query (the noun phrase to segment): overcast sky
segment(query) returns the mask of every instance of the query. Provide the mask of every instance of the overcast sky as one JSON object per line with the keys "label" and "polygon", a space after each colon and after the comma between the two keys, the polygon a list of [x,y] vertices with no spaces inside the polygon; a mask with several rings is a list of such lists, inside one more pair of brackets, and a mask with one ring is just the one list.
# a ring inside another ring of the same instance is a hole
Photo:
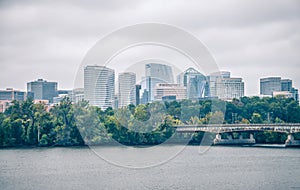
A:
{"label": "overcast sky", "polygon": [[300,88],[300,1],[277,0],[264,1],[256,0],[242,1],[238,0],[228,1],[188,1],[178,0],[166,1],[158,0],[140,1],[109,1],[105,0],[91,1],[23,1],[0,0],[0,89],[11,87],[22,90],[26,90],[26,82],[42,78],[52,81],[58,81],[60,89],[72,89],[78,68],[87,51],[100,39],[111,32],[122,27],[139,23],[154,22],[169,24],[179,27],[193,34],[206,45],[216,61],[220,69],[230,71],[232,76],[242,77],[245,83],[246,95],[259,94],[259,78],[269,76],[279,76],[293,80],[293,86]]}

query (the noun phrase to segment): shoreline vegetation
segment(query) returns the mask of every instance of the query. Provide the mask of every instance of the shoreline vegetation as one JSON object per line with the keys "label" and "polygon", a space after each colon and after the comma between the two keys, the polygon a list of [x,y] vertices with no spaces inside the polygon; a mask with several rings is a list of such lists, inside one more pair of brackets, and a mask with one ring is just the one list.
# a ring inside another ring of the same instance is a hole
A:
{"label": "shoreline vegetation", "polygon": [[[203,100],[195,101],[187,100],[167,102],[154,102],[143,105],[136,106],[132,105],[117,109],[108,108],[104,111],[97,107],[93,106],[89,106],[88,102],[83,101],[73,104],[68,97],[64,98],[60,103],[47,111],[44,104],[34,104],[32,100],[28,99],[23,102],[13,101],[11,106],[3,113],[0,113],[0,148],[23,147],[64,147],[111,146],[116,142],[128,146],[149,146],[161,144],[167,142],[170,144],[180,144],[199,145],[203,138],[204,132],[189,134],[183,134],[175,133],[175,126],[181,124],[224,124],[241,123],[245,124],[256,123],[300,123],[300,107],[298,102],[291,98],[286,98],[279,96],[262,98],[256,97],[244,97],[228,102],[220,100]],[[284,144],[288,134],[283,133],[271,132],[266,131],[264,132],[255,132],[254,135],[257,144]],[[215,133],[206,133],[205,140],[212,142],[215,136]],[[295,138],[300,140],[300,134],[296,133]],[[233,133],[233,137],[238,136],[238,134]],[[246,132],[241,135],[248,136]]]}

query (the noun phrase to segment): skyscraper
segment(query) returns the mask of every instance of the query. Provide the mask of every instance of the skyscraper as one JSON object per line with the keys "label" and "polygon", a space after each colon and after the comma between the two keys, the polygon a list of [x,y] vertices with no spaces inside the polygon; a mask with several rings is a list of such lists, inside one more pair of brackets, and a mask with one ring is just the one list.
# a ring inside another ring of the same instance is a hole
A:
{"label": "skyscraper", "polygon": [[137,84],[136,86],[135,84],[135,96],[136,100],[135,101],[135,105],[139,105],[140,103],[140,95],[141,85]]}
{"label": "skyscraper", "polygon": [[131,72],[123,72],[125,73],[120,73],[118,77],[118,90],[119,90],[118,94],[119,96],[118,101],[118,105],[119,107],[123,107],[128,105],[131,104],[135,104],[136,92],[135,86],[136,82],[136,74]]}
{"label": "skyscraper", "polygon": [[190,99],[198,99],[209,95],[209,93],[208,84],[205,76],[198,71],[193,68],[188,68],[188,69],[177,76],[177,83],[181,85],[182,86],[186,87],[187,93],[187,98]]}
{"label": "skyscraper", "polygon": [[281,77],[268,77],[266,78],[261,78],[260,81],[260,94],[263,95],[268,95],[272,96],[273,92],[276,91],[281,91]]}
{"label": "skyscraper", "polygon": [[156,85],[156,84],[163,83],[173,83],[174,79],[173,78],[173,74],[172,69],[170,66],[162,64],[154,63],[150,63],[145,65],[146,75],[146,90],[148,93],[148,102],[154,100],[154,89]]}
{"label": "skyscraper", "polygon": [[208,77],[209,84],[209,88],[210,96],[213,97],[217,97],[217,95],[216,82],[218,78],[230,78],[230,72],[226,71],[219,71],[221,72],[217,72],[211,73]]}
{"label": "skyscraper", "polygon": [[221,72],[216,72],[209,75],[209,82],[210,92],[212,97],[218,97],[219,99],[228,100],[232,100],[233,98],[237,98],[237,99],[244,96],[244,83],[241,78],[231,78],[230,76],[230,72],[226,71],[219,71]]}
{"label": "skyscraper", "polygon": [[115,92],[115,73],[113,69],[108,68],[104,66],[100,66],[94,65],[96,66],[86,66],[84,69],[84,96],[85,100],[89,101],[90,105],[98,106],[99,107],[103,110],[107,109],[108,107],[112,107],[113,100]]}
{"label": "skyscraper", "polygon": [[294,88],[292,88],[291,92],[294,99],[294,100],[299,101],[299,96],[298,89]]}
{"label": "skyscraper", "polygon": [[260,81],[260,94],[263,95],[272,95],[273,93],[274,92],[278,92],[283,91],[292,92],[292,80],[288,79],[281,79],[281,77],[268,77],[266,78],[261,78]]}
{"label": "skyscraper", "polygon": [[27,92],[33,94],[33,98],[36,100],[47,100],[50,102],[48,103],[53,103],[53,97],[55,97],[58,95],[57,86],[57,82],[46,82],[48,81],[41,79],[36,80],[38,81],[28,82],[27,85]]}
{"label": "skyscraper", "polygon": [[291,92],[292,90],[292,80],[288,79],[281,79],[281,91],[286,91]]}
{"label": "skyscraper", "polygon": [[215,86],[216,88],[216,95],[219,99],[226,100],[231,100],[234,98],[239,99],[239,98],[244,96],[244,83],[242,80],[242,78],[218,78],[217,77]]}

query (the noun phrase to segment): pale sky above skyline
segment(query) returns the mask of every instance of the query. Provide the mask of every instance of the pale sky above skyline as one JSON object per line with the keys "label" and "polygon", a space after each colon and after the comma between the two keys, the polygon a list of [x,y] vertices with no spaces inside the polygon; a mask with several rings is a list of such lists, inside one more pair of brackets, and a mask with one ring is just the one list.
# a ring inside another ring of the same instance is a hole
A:
{"label": "pale sky above skyline", "polygon": [[170,24],[181,28],[193,34],[205,44],[215,59],[220,69],[230,71],[233,77],[243,77],[245,84],[245,95],[254,95],[259,93],[259,78],[270,76],[279,76],[293,80],[293,86],[300,89],[300,77],[299,73],[300,59],[300,1],[281,1],[277,0],[261,1],[257,0],[251,1],[232,0],[228,1],[200,1],[196,0],[188,1],[179,0],[169,1],[154,0],[150,1],[78,1],[17,1],[1,0],[0,6],[0,89],[11,87],[22,90],[26,90],[26,83],[41,78],[59,83],[59,89],[73,89],[77,71],[86,53],[96,42],[109,33],[125,26],[141,23],[152,22]]}

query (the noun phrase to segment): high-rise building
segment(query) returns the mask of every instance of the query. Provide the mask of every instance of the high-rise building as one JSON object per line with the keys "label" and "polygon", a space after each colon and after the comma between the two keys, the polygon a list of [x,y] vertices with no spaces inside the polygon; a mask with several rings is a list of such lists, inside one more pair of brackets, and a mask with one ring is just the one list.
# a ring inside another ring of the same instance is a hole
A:
{"label": "high-rise building", "polygon": [[24,101],[26,98],[26,93],[22,91],[16,90],[12,88],[8,88],[5,90],[0,90],[0,100],[5,100],[10,101],[15,100],[20,101]]}
{"label": "high-rise building", "polygon": [[156,85],[156,84],[163,83],[174,83],[172,68],[170,66],[162,64],[154,63],[150,63],[145,65],[146,75],[146,88],[148,95],[148,101],[146,102],[153,101],[154,99],[154,89]]}
{"label": "high-rise building", "polygon": [[122,72],[124,73],[120,73],[118,77],[118,96],[118,105],[119,107],[123,107],[128,105],[131,104],[135,104],[136,95],[136,91],[135,87],[136,83],[136,74],[131,72]]}
{"label": "high-rise building", "polygon": [[142,94],[141,100],[141,104],[147,104],[149,99],[149,97],[148,92],[145,88]]}
{"label": "high-rise building", "polygon": [[242,80],[242,78],[218,78],[217,77],[215,87],[216,85],[216,95],[219,99],[226,100],[231,100],[235,98],[238,99],[244,96],[244,83]]}
{"label": "high-rise building", "polygon": [[281,79],[281,91],[286,91],[291,92],[292,90],[292,80],[288,79]]}
{"label": "high-rise building", "polygon": [[135,105],[139,105],[140,103],[140,95],[141,85],[137,84],[136,86],[135,84],[135,92],[136,96],[135,94],[136,101],[135,99]]}
{"label": "high-rise building", "polygon": [[207,78],[202,74],[198,71],[193,68],[188,68],[188,69],[177,76],[177,83],[181,85],[182,86],[186,87],[187,93],[187,98],[190,99],[197,99],[209,96],[209,87],[207,82]]}
{"label": "high-rise building", "polygon": [[211,97],[218,97],[219,99],[228,100],[232,100],[233,98],[237,98],[237,99],[244,96],[244,83],[241,78],[231,78],[230,76],[230,72],[226,71],[221,71],[219,72],[212,73],[208,76],[210,93]]}
{"label": "high-rise building", "polygon": [[297,101],[299,101],[299,96],[298,89],[294,88],[292,88],[291,93],[292,93],[292,97]]}
{"label": "high-rise building", "polygon": [[269,77],[265,78],[261,78],[260,81],[260,94],[263,95],[268,95],[272,96],[274,91],[281,91],[281,77]]}
{"label": "high-rise building", "polygon": [[113,69],[108,68],[104,66],[100,66],[94,65],[96,66],[86,66],[84,69],[84,96],[85,100],[89,101],[90,105],[97,106],[104,110],[108,108],[113,106],[113,102],[115,91],[115,73]]}
{"label": "high-rise building", "polygon": [[212,73],[208,76],[209,86],[209,96],[212,97],[217,97],[216,83],[217,79],[222,78],[230,78],[230,72],[226,71],[219,71],[221,72],[216,72]]}
{"label": "high-rise building", "polygon": [[53,99],[55,96],[56,98],[58,94],[57,87],[57,82],[46,82],[48,81],[41,79],[36,80],[38,81],[28,82],[27,85],[27,92],[33,94],[33,99],[38,100],[47,100],[50,102],[48,103],[53,103]]}
{"label": "high-rise building", "polygon": [[288,79],[281,79],[281,77],[268,77],[264,78],[261,78],[260,81],[260,94],[263,95],[273,95],[273,92],[277,92],[274,94],[278,94],[278,92],[283,91],[288,92],[292,92],[292,80]]}

